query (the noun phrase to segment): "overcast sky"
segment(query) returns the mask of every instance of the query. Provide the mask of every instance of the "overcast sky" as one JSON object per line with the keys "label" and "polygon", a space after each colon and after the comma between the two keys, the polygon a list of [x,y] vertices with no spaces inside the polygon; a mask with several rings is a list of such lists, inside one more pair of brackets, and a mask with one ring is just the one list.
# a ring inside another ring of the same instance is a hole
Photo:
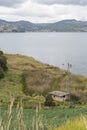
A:
{"label": "overcast sky", "polygon": [[66,19],[72,19],[83,20],[87,20],[87,0],[0,0],[0,19],[4,19],[10,21],[27,20],[35,23],[40,22],[38,23],[54,22]]}

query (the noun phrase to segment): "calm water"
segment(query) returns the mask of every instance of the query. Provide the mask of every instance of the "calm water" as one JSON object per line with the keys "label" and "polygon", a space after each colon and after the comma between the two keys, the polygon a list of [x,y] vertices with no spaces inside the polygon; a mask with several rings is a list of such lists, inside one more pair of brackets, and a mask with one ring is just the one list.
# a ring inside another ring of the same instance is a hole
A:
{"label": "calm water", "polygon": [[[87,75],[87,33],[0,33],[0,48],[6,53],[14,53],[28,55],[33,57],[42,62],[51,64],[57,66],[61,67],[62,68],[67,69],[67,64],[68,62],[72,64],[71,72],[84,75]],[[65,66],[61,65],[64,64],[65,64]]]}

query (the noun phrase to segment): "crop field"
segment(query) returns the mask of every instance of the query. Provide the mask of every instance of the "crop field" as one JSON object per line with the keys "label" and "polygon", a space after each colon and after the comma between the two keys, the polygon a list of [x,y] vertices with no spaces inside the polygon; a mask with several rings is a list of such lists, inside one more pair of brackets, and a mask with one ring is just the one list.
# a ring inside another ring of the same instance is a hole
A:
{"label": "crop field", "polygon": [[[21,110],[23,111],[19,113],[19,116],[21,117],[18,117],[22,119],[18,121],[22,121],[25,125],[28,128],[26,129],[34,127],[34,125],[37,125],[34,123],[38,122],[36,121],[37,119],[39,124],[40,123],[44,125],[45,128],[46,126],[47,130],[51,125],[51,129],[52,127],[54,128],[58,127],[64,124],[65,123],[70,119],[75,119],[77,117],[82,116],[86,116],[87,114],[87,108],[66,108],[62,109],[52,108],[48,109],[40,110],[38,113],[37,110],[33,109],[27,109]],[[9,130],[11,129],[12,130],[14,127],[16,123],[17,126],[17,122],[18,122],[16,118],[18,118],[17,115],[16,109],[13,109],[11,115],[12,116],[11,123]],[[0,118],[4,121],[3,124],[4,124],[9,120],[8,117],[9,116],[6,116],[8,113],[6,109],[0,109]]]}
{"label": "crop field", "polygon": [[[52,109],[44,110],[40,111],[40,114],[43,118],[44,123],[47,123],[47,125],[52,126],[59,126],[64,123],[69,119],[75,118],[75,117],[83,115],[87,115],[87,108],[68,108],[64,109]],[[34,116],[35,118],[35,110],[29,109],[25,109],[24,112],[24,120],[27,120],[24,122],[28,124],[27,125],[33,120],[31,120]]]}

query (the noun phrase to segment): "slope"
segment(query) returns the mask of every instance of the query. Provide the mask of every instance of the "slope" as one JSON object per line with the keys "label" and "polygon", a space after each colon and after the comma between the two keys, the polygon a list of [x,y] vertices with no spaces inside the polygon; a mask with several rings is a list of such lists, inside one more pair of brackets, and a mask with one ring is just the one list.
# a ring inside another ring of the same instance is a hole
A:
{"label": "slope", "polygon": [[[0,102],[5,104],[9,102],[9,99],[10,95],[14,95],[17,99],[20,97],[25,98],[34,95],[41,95],[46,96],[47,92],[54,90],[57,90],[68,91],[66,84],[66,81],[68,76],[67,71],[62,70],[56,67],[48,65],[49,64],[44,64],[35,60],[34,58],[26,56],[18,55],[19,54],[15,55],[6,54],[8,66],[8,70],[5,74],[5,77],[2,79],[0,79]],[[78,75],[72,75],[71,73],[70,79],[71,77],[71,82],[69,88],[70,93],[75,97],[79,97],[80,101],[82,102],[86,102],[87,98],[87,77],[82,76]]]}

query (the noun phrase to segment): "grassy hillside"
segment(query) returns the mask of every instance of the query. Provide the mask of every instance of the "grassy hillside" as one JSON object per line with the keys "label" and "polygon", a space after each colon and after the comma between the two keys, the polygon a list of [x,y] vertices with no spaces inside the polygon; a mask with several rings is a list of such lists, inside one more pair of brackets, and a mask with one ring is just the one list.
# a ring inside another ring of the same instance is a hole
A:
{"label": "grassy hillside", "polygon": [[[32,100],[30,96],[39,95],[38,98],[37,98],[38,100],[41,99],[39,96],[43,95],[43,96],[47,94],[48,91],[57,90],[68,91],[66,85],[67,76],[67,72],[60,69],[56,67],[51,66],[46,64],[41,63],[37,61],[31,57],[24,56],[20,55],[14,55],[6,54],[8,66],[8,71],[5,73],[5,77],[2,79],[0,79],[0,102],[3,103],[8,103],[9,101],[9,95],[15,95],[18,101],[19,96],[20,97],[25,98],[27,97]],[[78,75],[71,75],[70,78],[70,91],[72,94],[72,95],[80,97],[82,99],[79,101],[86,101],[87,89],[87,77],[85,77]],[[34,100],[36,101],[35,97]]]}

